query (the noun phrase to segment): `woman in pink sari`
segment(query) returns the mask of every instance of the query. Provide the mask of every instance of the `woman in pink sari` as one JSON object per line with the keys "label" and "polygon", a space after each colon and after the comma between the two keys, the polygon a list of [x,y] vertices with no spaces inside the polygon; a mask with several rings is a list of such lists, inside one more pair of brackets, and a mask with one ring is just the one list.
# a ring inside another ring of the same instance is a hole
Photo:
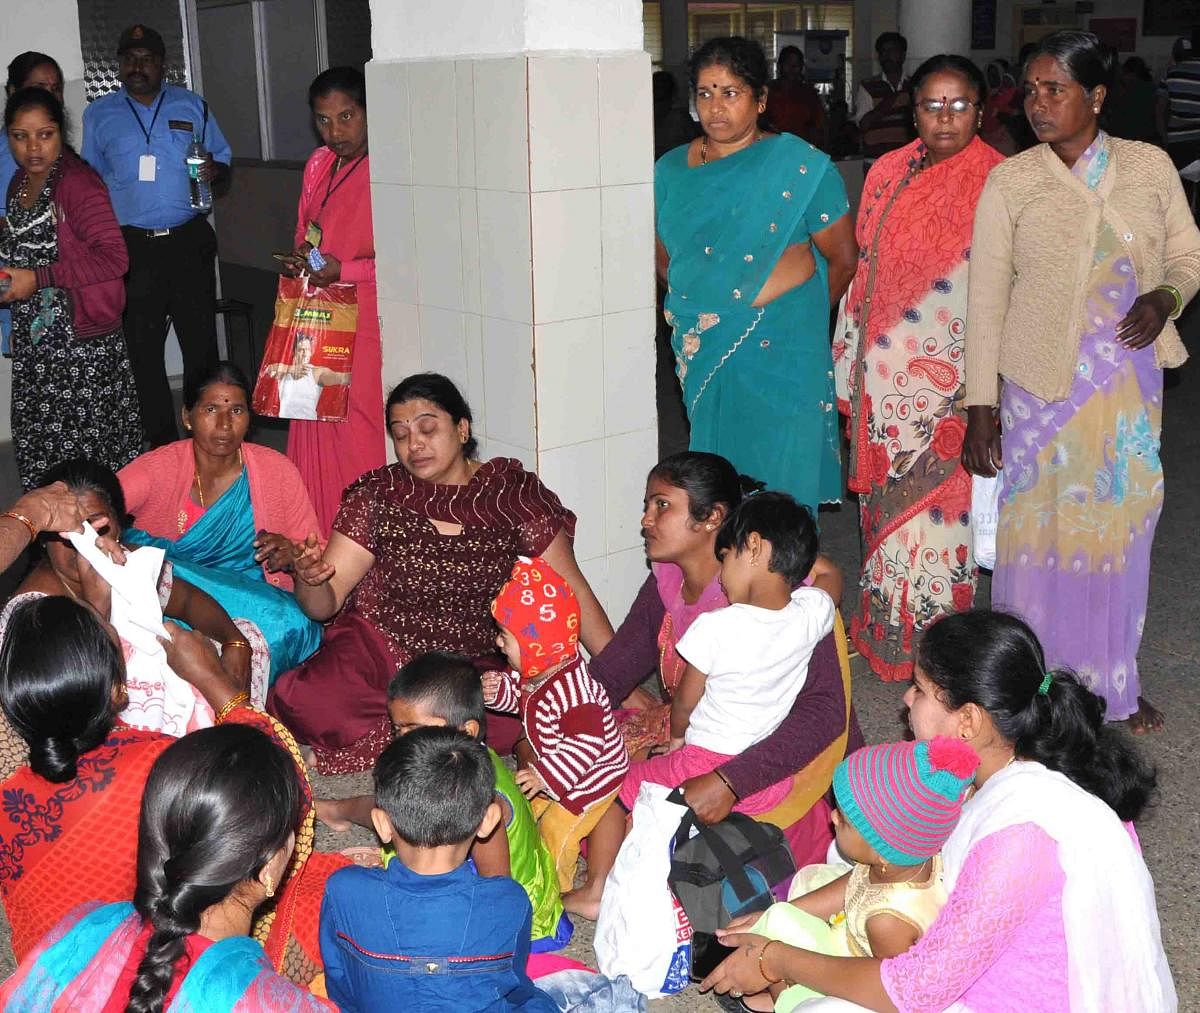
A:
{"label": "woman in pink sari", "polygon": [[315,151],[305,166],[295,237],[295,255],[283,265],[286,274],[299,275],[313,246],[319,247],[326,266],[309,274],[310,285],[321,287],[347,282],[356,285],[358,308],[347,419],[342,422],[292,420],[286,453],[299,470],[313,502],[322,536],[327,538],[344,489],[363,474],[385,464],[385,444],[379,424],[383,404],[381,347],[377,313],[376,272],[371,210],[365,86],[364,74],[352,68],[336,67],[320,73],[309,88],[309,105],[324,145]]}

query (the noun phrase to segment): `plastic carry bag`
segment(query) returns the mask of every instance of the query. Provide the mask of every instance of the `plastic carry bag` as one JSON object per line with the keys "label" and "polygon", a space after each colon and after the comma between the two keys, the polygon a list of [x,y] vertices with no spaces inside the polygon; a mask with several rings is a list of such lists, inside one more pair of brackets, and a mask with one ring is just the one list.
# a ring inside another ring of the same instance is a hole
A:
{"label": "plastic carry bag", "polygon": [[679,993],[689,985],[692,928],[683,909],[668,886],[672,843],[687,807],[667,800],[672,788],[647,782],[641,786],[632,813],[632,827],[622,846],[606,884],[594,936],[594,947],[600,972],[611,978],[627,976],[637,991],[652,999]]}
{"label": "plastic carry bag", "polygon": [[349,392],[358,309],[355,284],[337,284],[322,288],[309,288],[307,275],[294,278],[280,277],[273,324],[269,330],[253,396],[253,410],[262,416],[323,421],[344,421],[348,415]]}
{"label": "plastic carry bag", "polygon": [[970,511],[974,557],[978,566],[990,570],[994,568],[996,560],[996,537],[999,509],[1000,474],[990,477],[972,476],[971,506]]}

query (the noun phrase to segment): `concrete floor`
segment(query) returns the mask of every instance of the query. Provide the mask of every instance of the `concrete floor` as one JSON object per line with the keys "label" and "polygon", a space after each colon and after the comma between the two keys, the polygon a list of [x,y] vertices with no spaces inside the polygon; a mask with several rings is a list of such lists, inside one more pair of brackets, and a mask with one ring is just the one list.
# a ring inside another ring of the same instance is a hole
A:
{"label": "concrete floor", "polygon": [[[1168,390],[1165,401],[1163,456],[1167,485],[1166,504],[1155,542],[1148,617],[1140,660],[1146,694],[1167,714],[1166,730],[1141,740],[1145,750],[1158,766],[1160,789],[1157,803],[1138,827],[1148,863],[1156,881],[1163,935],[1178,989],[1181,1011],[1200,1011],[1200,851],[1200,804],[1192,793],[1196,769],[1194,729],[1200,726],[1200,700],[1194,686],[1200,663],[1200,598],[1193,593],[1197,559],[1195,521],[1200,509],[1200,368],[1194,363],[1180,372],[1178,385]],[[901,736],[902,686],[881,684],[856,658],[853,697],[868,742],[893,740]],[[821,512],[823,550],[840,564],[851,582],[860,562],[856,508],[852,502]],[[330,796],[352,795],[369,788],[367,775],[316,779],[318,792]],[[692,989],[651,1006],[657,1011],[716,1010],[714,1002]],[[680,413],[667,404],[661,412],[665,424],[661,442],[665,453],[678,448],[686,438],[679,428]],[[9,502],[17,485],[9,447],[0,448],[0,499]],[[320,828],[317,847],[332,850],[368,841],[367,834],[333,835]],[[591,925],[583,922],[567,953],[590,962]],[[12,970],[7,925],[0,914],[0,976]],[[1200,309],[1193,307],[1185,329],[1194,338],[1200,330]],[[672,396],[669,372],[660,377],[660,400]],[[281,433],[264,431],[257,438],[279,446]],[[987,580],[981,585],[981,603],[987,603]]]}

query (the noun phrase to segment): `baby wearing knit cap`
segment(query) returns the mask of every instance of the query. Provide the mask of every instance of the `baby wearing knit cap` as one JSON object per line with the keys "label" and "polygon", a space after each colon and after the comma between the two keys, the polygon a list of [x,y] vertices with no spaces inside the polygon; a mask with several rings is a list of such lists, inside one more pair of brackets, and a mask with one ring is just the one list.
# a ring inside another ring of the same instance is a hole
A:
{"label": "baby wearing knit cap", "polygon": [[629,766],[624,742],[614,720],[607,692],[592,678],[579,648],[580,608],[569,584],[544,558],[519,558],[491,608],[500,632],[496,642],[513,668],[507,672],[486,672],[482,677],[484,704],[493,710],[520,714],[525,735],[536,757],[533,762],[517,771],[515,780],[531,804],[542,837],[555,860],[561,892],[571,892],[582,840],[587,837],[617,795]]}
{"label": "baby wearing knit cap", "polygon": [[[833,813],[837,849],[854,866],[847,874],[841,866],[810,866],[797,873],[790,892],[792,901],[771,906],[752,926],[728,926],[832,955],[884,958],[905,952],[925,933],[946,901],[939,853],[955,827],[980,759],[971,746],[961,739],[937,737],[929,741],[886,744],[862,748],[845,759],[834,772],[833,788],[838,808]],[[771,989],[776,1013],[785,1013],[817,993],[803,986],[779,982]],[[746,1008],[758,1008],[752,999]]]}

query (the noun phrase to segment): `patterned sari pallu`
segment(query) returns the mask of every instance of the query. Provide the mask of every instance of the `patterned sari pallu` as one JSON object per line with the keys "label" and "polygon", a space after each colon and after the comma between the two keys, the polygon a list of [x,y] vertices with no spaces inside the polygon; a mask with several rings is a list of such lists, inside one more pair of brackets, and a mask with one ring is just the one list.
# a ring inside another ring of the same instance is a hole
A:
{"label": "patterned sari pallu", "polygon": [[787,247],[804,243],[847,212],[844,185],[826,155],[790,134],[765,138],[739,152],[704,166],[688,167],[686,146],[666,154],[656,168],[657,230],[670,258],[665,314],[673,330],[672,344],[691,429],[691,449],[718,453],[730,459],[740,471],[792,495],[815,511],[818,503],[839,498],[840,480],[831,365],[827,340],[828,294],[827,265],[814,246],[814,275],[761,308],[752,305]]}

